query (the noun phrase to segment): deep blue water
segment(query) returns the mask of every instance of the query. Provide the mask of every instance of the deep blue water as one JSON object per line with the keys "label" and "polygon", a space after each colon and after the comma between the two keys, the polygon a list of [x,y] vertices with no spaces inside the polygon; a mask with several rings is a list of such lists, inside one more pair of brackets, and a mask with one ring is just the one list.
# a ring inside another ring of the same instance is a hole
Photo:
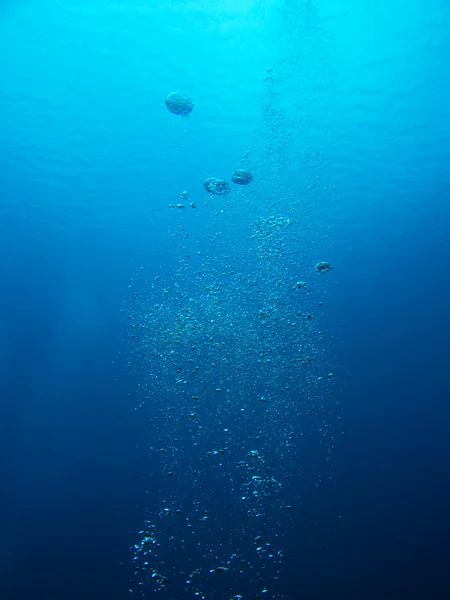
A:
{"label": "deep blue water", "polygon": [[[118,599],[147,597],[229,599],[234,595],[291,600],[450,598],[450,403],[450,277],[450,80],[446,57],[450,55],[450,6],[444,1],[343,2],[270,0],[116,2],[63,0],[9,1],[0,5],[0,457],[0,600]],[[224,197],[208,196],[201,184],[208,177],[224,177],[241,165],[252,170],[255,180]],[[148,568],[135,574],[136,552],[147,520],[153,523],[160,548]],[[168,93],[179,90],[191,96],[195,107],[189,118],[171,114],[163,103]],[[258,532],[283,554],[279,565],[258,556],[253,539]],[[169,575],[168,589],[156,591],[151,570]],[[185,189],[196,208],[173,209]],[[329,260],[332,271],[318,276],[313,265]],[[203,571],[191,585],[184,582],[195,568]],[[209,569],[228,564],[229,572],[210,575]],[[278,230],[271,217],[291,220]],[[268,481],[250,485],[253,473]],[[294,284],[307,282],[304,295]],[[247,457],[257,447],[261,458]]]}

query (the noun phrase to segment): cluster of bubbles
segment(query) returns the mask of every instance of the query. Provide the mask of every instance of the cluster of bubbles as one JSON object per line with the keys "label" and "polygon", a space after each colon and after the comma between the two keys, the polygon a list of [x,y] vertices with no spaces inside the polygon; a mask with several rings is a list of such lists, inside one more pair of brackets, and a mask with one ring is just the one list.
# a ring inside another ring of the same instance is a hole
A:
{"label": "cluster of bubbles", "polygon": [[[213,177],[206,179],[203,185],[206,191],[211,194],[220,195],[229,194],[231,191],[231,187],[225,180]],[[248,185],[253,179],[252,174],[248,170],[242,169],[236,169],[231,176],[231,180],[235,183],[239,185]]]}
{"label": "cluster of bubbles", "polygon": [[[324,305],[332,283],[330,279],[331,263],[314,261],[309,251],[305,214],[299,207],[296,192],[275,198],[266,192],[263,203],[261,187],[244,188],[254,179],[250,169],[236,169],[230,178],[239,188],[242,211],[229,199],[230,185],[223,179],[209,178],[203,184],[208,197],[192,203],[186,190],[171,208],[200,207],[206,232],[204,236],[184,225],[182,209],[170,232],[167,248],[177,259],[173,267],[156,274],[143,266],[133,276],[123,311],[127,316],[130,351],[129,365],[139,381],[139,408],[148,420],[149,481],[147,518],[133,549],[134,578],[129,592],[134,599],[159,593],[168,598],[195,597],[203,600],[280,599],[284,597],[279,585],[285,552],[284,540],[301,505],[298,487],[304,465],[313,449],[319,447],[325,462],[331,462],[340,428],[340,407],[333,394],[334,377],[326,351],[322,326]],[[193,102],[187,95],[172,93],[165,99],[169,112],[186,117],[192,112]],[[258,202],[258,215],[245,208]],[[319,485],[323,475],[317,471],[315,485]]]}
{"label": "cluster of bubbles", "polygon": [[[192,100],[188,95],[177,92],[171,92],[166,98],[165,103],[167,108],[171,113],[186,117],[192,112],[194,105]],[[208,193],[216,195],[222,195],[231,193],[231,186],[223,179],[211,177],[204,181],[203,186]],[[232,182],[239,185],[247,185],[253,180],[253,176],[248,170],[240,168],[234,170],[231,176]],[[184,204],[180,203],[176,205],[179,208],[185,208]],[[182,197],[187,196],[187,192],[182,192]]]}

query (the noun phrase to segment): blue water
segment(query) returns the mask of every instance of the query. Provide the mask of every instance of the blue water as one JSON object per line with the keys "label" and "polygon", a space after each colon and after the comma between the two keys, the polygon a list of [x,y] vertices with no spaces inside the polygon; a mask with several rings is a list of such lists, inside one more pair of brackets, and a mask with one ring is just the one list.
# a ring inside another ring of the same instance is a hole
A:
{"label": "blue water", "polygon": [[[450,224],[450,6],[445,0],[364,2],[317,0],[191,0],[141,1],[9,0],[0,4],[0,304],[0,600],[161,598],[339,600],[450,598],[450,446],[449,426]],[[188,118],[169,113],[163,100],[174,90],[190,95],[195,106]],[[229,196],[209,196],[201,184],[209,177],[225,178],[232,186]],[[249,168],[255,179],[246,187],[230,183],[235,168]],[[327,260],[333,269],[319,276],[314,265]],[[146,535],[155,549],[144,556]]]}

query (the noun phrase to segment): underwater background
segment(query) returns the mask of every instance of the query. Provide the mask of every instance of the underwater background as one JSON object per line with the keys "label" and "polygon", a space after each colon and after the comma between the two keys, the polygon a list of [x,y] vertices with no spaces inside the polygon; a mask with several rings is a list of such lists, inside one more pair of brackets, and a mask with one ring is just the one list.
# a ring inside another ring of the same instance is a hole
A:
{"label": "underwater background", "polygon": [[[137,598],[269,599],[438,599],[450,597],[450,352],[450,71],[450,4],[444,0],[333,1],[329,0],[89,0],[2,0],[0,10],[0,600],[89,600]],[[194,103],[189,116],[173,113],[164,100],[176,91]],[[202,184],[211,177],[227,181],[226,194],[209,193]],[[237,168],[252,174],[252,181],[241,186],[230,178]]]}

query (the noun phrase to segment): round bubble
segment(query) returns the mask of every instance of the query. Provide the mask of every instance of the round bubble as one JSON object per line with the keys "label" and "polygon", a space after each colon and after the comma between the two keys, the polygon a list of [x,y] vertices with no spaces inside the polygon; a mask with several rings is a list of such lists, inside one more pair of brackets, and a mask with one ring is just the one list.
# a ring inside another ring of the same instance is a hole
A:
{"label": "round bubble", "polygon": [[209,178],[204,181],[203,185],[206,190],[212,194],[221,195],[228,194],[231,190],[230,186],[225,180],[214,178]]}
{"label": "round bubble", "polygon": [[244,169],[236,169],[231,176],[232,181],[237,184],[244,185],[246,185],[250,183],[253,179],[253,177],[251,173]]}
{"label": "round bubble", "polygon": [[331,270],[331,264],[328,262],[323,261],[318,263],[317,263],[315,267],[316,270],[319,274],[324,273],[325,273]]}
{"label": "round bubble", "polygon": [[172,113],[184,116],[188,116],[191,112],[194,106],[192,101],[190,97],[186,95],[176,92],[171,92],[166,98],[165,102],[168,109]]}

